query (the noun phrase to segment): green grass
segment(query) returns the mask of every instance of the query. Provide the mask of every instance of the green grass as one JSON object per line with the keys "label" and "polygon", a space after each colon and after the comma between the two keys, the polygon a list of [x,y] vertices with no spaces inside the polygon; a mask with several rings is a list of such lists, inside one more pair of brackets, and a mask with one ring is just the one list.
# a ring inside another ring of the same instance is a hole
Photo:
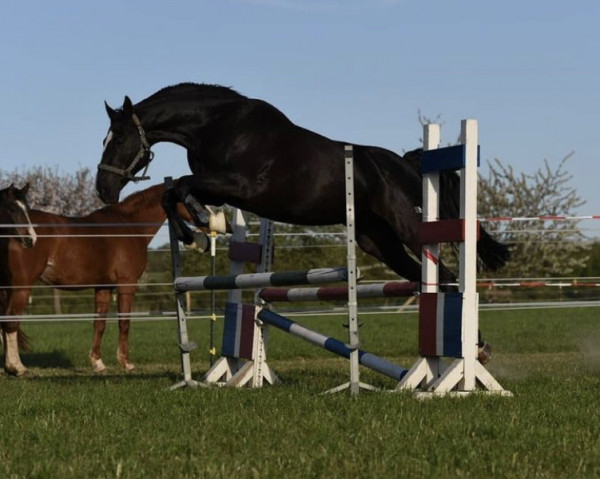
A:
{"label": "green grass", "polygon": [[[90,323],[24,325],[34,342],[35,351],[22,356],[31,373],[23,378],[0,377],[0,478],[53,478],[409,478],[545,478],[600,477],[600,416],[597,405],[600,392],[600,324],[597,310],[588,309],[482,312],[481,326],[496,353],[488,369],[515,397],[507,398],[480,396],[418,400],[406,393],[366,393],[351,399],[346,393],[324,396],[319,393],[348,380],[348,362],[277,330],[271,330],[269,360],[284,384],[259,390],[204,389],[171,391],[167,388],[178,380],[180,371],[174,323],[133,323],[131,355],[139,369],[126,375],[116,367],[116,324],[109,324],[103,353],[110,371],[95,376],[89,368],[87,356],[91,340]],[[410,367],[416,357],[416,318],[412,315],[362,316],[361,340],[364,348]],[[196,377],[208,369],[208,322],[190,322],[190,336],[201,345],[191,356]],[[344,339],[341,317],[297,320],[320,331]],[[393,388],[394,382],[362,368],[361,379],[384,388]]]}

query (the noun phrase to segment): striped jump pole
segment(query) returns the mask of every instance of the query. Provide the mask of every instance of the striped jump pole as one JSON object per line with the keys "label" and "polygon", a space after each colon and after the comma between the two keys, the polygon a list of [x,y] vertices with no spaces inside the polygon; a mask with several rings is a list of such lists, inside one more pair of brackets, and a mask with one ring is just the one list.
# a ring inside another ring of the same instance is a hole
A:
{"label": "striped jump pole", "polygon": [[[305,327],[267,309],[262,309],[256,317],[262,321],[275,327],[323,348],[335,354],[349,359],[354,350],[345,345],[342,341],[329,337]],[[359,364],[398,381],[402,379],[408,370],[371,353],[358,349]]]}
{"label": "striped jump pole", "polygon": [[175,279],[174,286],[177,292],[204,290],[250,289],[271,286],[284,286],[328,283],[346,281],[348,277],[347,268],[320,268],[298,271],[276,272],[257,273],[221,276],[181,277]]}
{"label": "striped jump pole", "polygon": [[[258,294],[259,298],[266,302],[283,302],[306,301],[333,300],[348,300],[348,288],[345,286],[329,286],[331,287],[307,288],[265,288],[260,290]],[[419,290],[419,284],[415,282],[399,282],[392,282],[368,284],[356,285],[357,298],[411,297]]]}

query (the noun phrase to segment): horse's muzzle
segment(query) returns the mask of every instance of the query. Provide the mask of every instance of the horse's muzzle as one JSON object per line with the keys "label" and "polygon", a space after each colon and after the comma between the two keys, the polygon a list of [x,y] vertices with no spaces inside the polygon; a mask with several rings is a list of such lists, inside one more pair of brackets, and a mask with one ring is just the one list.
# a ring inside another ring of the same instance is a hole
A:
{"label": "horse's muzzle", "polygon": [[101,179],[101,173],[98,174],[96,181],[96,191],[98,196],[103,203],[108,204],[114,204],[118,202],[120,193],[122,186],[118,184],[111,183]]}

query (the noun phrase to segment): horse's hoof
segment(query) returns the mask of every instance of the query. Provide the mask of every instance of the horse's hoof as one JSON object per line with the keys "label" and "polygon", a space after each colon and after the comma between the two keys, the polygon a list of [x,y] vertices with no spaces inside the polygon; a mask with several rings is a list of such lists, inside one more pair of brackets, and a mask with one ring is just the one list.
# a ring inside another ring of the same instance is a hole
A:
{"label": "horse's hoof", "polygon": [[21,365],[14,366],[10,365],[11,366],[5,366],[5,370],[8,375],[15,377],[21,377],[27,374],[28,370],[25,366]]}
{"label": "horse's hoof", "polygon": [[102,373],[106,371],[106,367],[101,358],[97,359],[93,358],[90,358],[92,367],[94,372],[97,373]]}
{"label": "horse's hoof", "polygon": [[124,364],[123,365],[124,369],[126,372],[130,372],[134,370],[135,370],[135,365],[131,363],[127,362]]}
{"label": "horse's hoof", "polygon": [[210,247],[210,241],[206,233],[199,231],[193,233],[194,237],[194,241],[190,244],[185,244],[185,248],[196,250],[200,252],[200,253],[204,253],[208,251]]}
{"label": "horse's hoof", "polygon": [[492,358],[492,348],[490,344],[484,341],[483,345],[478,348],[478,358],[479,362],[483,365],[487,364]]}

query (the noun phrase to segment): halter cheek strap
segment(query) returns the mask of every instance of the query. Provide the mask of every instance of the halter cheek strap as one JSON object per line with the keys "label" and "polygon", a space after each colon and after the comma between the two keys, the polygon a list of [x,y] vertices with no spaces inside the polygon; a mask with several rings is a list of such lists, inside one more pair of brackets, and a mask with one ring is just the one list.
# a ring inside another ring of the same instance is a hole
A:
{"label": "halter cheek strap", "polygon": [[[147,169],[154,156],[154,152],[151,151],[150,146],[146,138],[145,132],[137,115],[133,113],[132,118],[139,132],[141,143],[140,149],[129,167],[125,169],[118,168],[110,165],[99,164],[97,169],[111,172],[123,177],[136,183],[140,181],[149,180],[151,176],[146,176]],[[142,176],[136,176],[133,172],[139,162],[146,156],[148,156],[148,161],[145,166]]]}

